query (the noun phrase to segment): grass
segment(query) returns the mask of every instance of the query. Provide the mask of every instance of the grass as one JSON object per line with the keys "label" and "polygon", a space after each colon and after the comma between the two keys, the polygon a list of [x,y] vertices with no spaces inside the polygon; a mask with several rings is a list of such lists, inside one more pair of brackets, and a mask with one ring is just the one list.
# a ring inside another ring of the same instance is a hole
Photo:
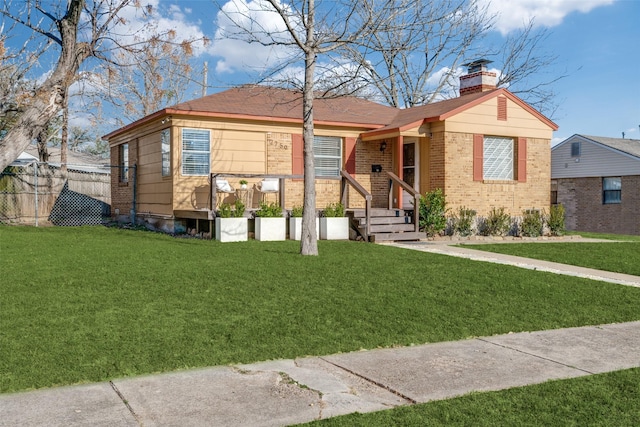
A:
{"label": "grass", "polygon": [[577,242],[567,243],[526,243],[475,245],[462,245],[466,248],[543,260],[614,272],[640,276],[640,241],[624,241],[625,242],[589,243],[581,243]]}
{"label": "grass", "polygon": [[573,379],[552,381],[541,384],[493,392],[475,393],[452,399],[411,406],[401,407],[390,410],[365,414],[353,414],[305,424],[313,427],[398,426],[572,426],[640,426],[640,368],[627,370]]}
{"label": "grass", "polygon": [[630,235],[608,234],[604,233],[586,232],[570,231],[565,234],[572,235],[577,235],[581,236],[585,238],[592,238],[608,240],[625,241],[631,241],[640,242],[640,236],[634,235]]}
{"label": "grass", "polygon": [[362,349],[452,340],[521,331],[640,320],[640,289],[403,249],[355,242],[319,242],[320,257],[300,257],[298,242],[258,242],[228,243],[174,238],[160,234],[94,227],[78,228],[0,227],[2,276],[0,294],[0,393],[197,367],[336,353]]}

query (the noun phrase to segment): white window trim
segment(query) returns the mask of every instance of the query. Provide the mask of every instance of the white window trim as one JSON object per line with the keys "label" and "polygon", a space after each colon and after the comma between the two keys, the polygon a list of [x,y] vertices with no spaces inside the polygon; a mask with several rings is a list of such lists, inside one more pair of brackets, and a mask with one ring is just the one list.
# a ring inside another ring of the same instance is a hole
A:
{"label": "white window trim", "polygon": [[[340,177],[340,172],[343,166],[342,160],[343,152],[343,140],[341,137],[325,136],[314,136],[314,152],[315,174],[317,178],[336,178]],[[319,154],[316,148],[317,142],[336,143],[339,151],[339,155]],[[326,171],[334,170],[334,167],[318,167],[318,159],[322,159],[336,162],[336,173],[326,173]]]}
{"label": "white window trim", "polygon": [[[513,181],[515,176],[515,142],[514,138],[497,136],[485,136],[483,142],[483,180],[490,181]],[[510,147],[503,146],[499,146],[501,143],[505,145],[509,143]]]}
{"label": "white window trim", "polygon": [[161,130],[161,173],[163,177],[171,176],[171,133],[169,128]]}
{"label": "white window trim", "polygon": [[[182,148],[181,146],[182,158],[181,171],[183,176],[208,176],[210,172],[210,160],[211,150],[210,146],[211,136],[211,130],[206,129],[182,128],[181,136]],[[185,150],[185,139],[184,137],[185,131],[191,131],[207,133],[209,143],[206,151],[204,150]],[[206,154],[207,159],[206,168],[206,172],[202,173],[191,173],[185,172],[185,154],[200,154],[198,155]]]}

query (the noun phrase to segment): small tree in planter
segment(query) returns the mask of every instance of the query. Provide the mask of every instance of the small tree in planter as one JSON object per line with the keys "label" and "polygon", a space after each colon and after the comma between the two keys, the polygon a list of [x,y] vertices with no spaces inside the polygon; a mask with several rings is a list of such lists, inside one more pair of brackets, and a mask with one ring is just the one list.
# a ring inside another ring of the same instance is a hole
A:
{"label": "small tree in planter", "polygon": [[282,214],[282,209],[278,204],[274,203],[267,204],[262,202],[259,209],[255,211],[255,239],[261,241],[265,241],[286,240],[286,221]]}
{"label": "small tree in planter", "polygon": [[320,239],[325,240],[349,240],[349,219],[344,216],[344,206],[340,203],[328,204],[323,213],[323,215],[320,219]]}
{"label": "small tree in planter", "polygon": [[223,242],[244,241],[248,240],[248,220],[244,217],[245,207],[241,200],[236,200],[233,209],[229,203],[224,203],[220,205],[218,215],[215,219],[215,239]]}

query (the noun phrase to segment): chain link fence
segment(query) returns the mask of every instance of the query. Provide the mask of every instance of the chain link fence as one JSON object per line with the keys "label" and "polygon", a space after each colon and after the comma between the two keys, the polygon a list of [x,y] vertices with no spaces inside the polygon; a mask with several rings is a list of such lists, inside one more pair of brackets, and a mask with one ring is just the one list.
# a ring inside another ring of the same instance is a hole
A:
{"label": "chain link fence", "polygon": [[0,175],[0,222],[11,224],[72,226],[101,224],[110,220],[111,187],[111,172],[114,167],[109,165],[68,165],[66,174],[60,167],[46,163],[31,162],[27,164],[9,166]]}

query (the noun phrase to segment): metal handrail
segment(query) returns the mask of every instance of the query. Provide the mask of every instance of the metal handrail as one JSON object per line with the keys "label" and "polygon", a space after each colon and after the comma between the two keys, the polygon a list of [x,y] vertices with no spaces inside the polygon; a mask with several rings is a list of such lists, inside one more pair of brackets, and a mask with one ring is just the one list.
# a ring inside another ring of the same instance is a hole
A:
{"label": "metal handrail", "polygon": [[[392,172],[388,171],[386,172],[390,179],[411,195],[413,196],[414,200],[413,218],[414,226],[414,231],[417,232],[419,231],[419,206],[421,195],[420,193]],[[389,209],[393,208],[392,207],[391,201],[392,199],[392,194],[393,186],[390,186],[389,193]]]}
{"label": "metal handrail", "polygon": [[370,235],[371,209],[372,195],[348,173],[344,170],[341,170],[342,181],[341,190],[341,200],[342,204],[346,207],[347,201],[347,184],[354,188],[365,200],[365,222],[366,220],[365,229],[366,239],[368,240]]}

